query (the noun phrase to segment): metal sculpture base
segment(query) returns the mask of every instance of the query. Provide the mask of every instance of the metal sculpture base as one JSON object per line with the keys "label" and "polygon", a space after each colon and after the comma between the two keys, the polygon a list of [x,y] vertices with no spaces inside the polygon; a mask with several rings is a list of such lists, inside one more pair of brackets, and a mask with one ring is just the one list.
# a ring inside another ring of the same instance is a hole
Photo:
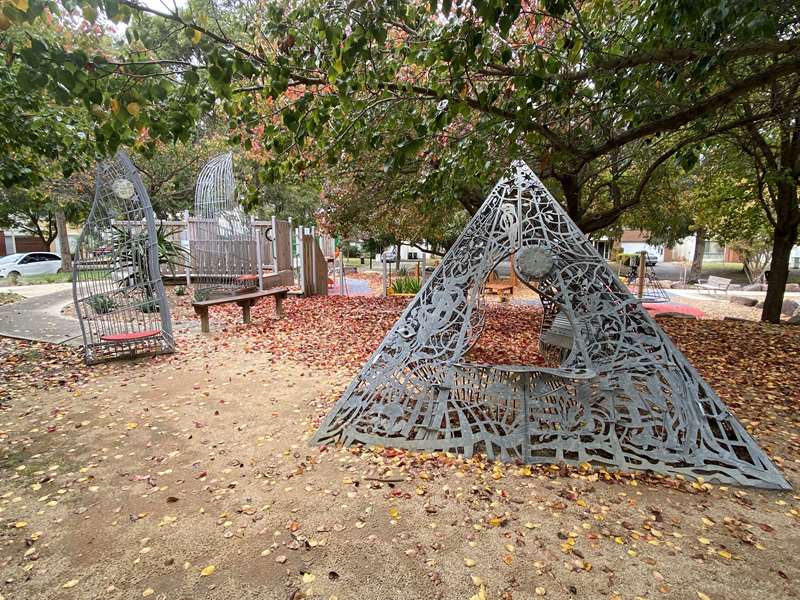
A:
{"label": "metal sculpture base", "polygon": [[[780,489],[790,487],[771,461],[610,268],[525,163],[515,162],[481,207],[452,248],[315,433],[312,443],[377,444],[429,451],[452,451],[469,456],[478,451],[493,459],[534,463],[594,463],[610,469],[642,470],[691,476],[711,481]],[[466,364],[463,357],[479,336],[483,325],[482,292],[491,270],[513,253],[518,276],[539,294],[545,309],[540,340],[559,338],[561,347],[542,346],[562,362],[557,369]]]}

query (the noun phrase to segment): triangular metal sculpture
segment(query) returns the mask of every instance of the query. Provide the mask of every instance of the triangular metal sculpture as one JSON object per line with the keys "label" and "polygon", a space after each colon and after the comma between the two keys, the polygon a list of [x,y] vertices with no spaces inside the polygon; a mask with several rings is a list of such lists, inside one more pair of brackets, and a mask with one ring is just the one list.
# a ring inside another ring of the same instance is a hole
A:
{"label": "triangular metal sculpture", "polygon": [[83,334],[85,361],[91,364],[107,358],[135,356],[173,352],[175,347],[169,308],[160,271],[160,260],[154,214],[149,197],[136,169],[125,152],[119,151],[116,156],[99,164],[96,170],[95,195],[91,211],[79,239],[73,267],[73,295],[76,312]]}
{"label": "triangular metal sculpture", "polygon": [[[450,451],[469,456],[480,451],[491,459],[532,463],[591,463],[612,469],[642,470],[766,488],[789,489],[789,484],[729,410],[617,277],[534,174],[521,162],[514,162],[467,227],[315,433],[312,443],[376,444],[428,451]],[[567,338],[571,341],[559,368],[466,364],[464,356],[480,335],[484,318],[481,303],[483,287],[494,266],[514,252],[517,275],[539,293],[544,307],[542,338]]]}
{"label": "triangular metal sculpture", "polygon": [[243,289],[258,271],[256,243],[250,220],[237,200],[232,155],[228,152],[214,157],[205,164],[198,176],[195,192],[194,218],[190,222],[190,245],[193,265],[192,270],[194,280],[195,298],[205,300],[211,297],[232,295]]}

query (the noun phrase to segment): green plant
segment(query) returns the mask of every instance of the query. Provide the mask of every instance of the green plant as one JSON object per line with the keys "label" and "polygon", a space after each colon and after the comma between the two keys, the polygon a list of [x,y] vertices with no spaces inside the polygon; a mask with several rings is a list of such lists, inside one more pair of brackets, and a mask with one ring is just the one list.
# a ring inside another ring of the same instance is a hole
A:
{"label": "green plant", "polygon": [[100,294],[89,297],[86,302],[95,314],[105,314],[111,312],[116,306],[116,302],[109,296]]}
{"label": "green plant", "polygon": [[200,302],[208,300],[210,294],[209,290],[205,289],[195,289],[193,295],[193,302]]}
{"label": "green plant", "polygon": [[414,294],[418,293],[421,287],[421,284],[419,280],[413,277],[399,277],[393,281],[391,285],[391,289],[394,294]]}
{"label": "green plant", "polygon": [[160,308],[158,303],[154,299],[150,299],[143,303],[140,308],[141,312],[146,313],[154,313],[159,312]]}
{"label": "green plant", "polygon": [[175,295],[181,297],[186,295],[186,291],[187,291],[185,286],[177,286],[175,289]]}

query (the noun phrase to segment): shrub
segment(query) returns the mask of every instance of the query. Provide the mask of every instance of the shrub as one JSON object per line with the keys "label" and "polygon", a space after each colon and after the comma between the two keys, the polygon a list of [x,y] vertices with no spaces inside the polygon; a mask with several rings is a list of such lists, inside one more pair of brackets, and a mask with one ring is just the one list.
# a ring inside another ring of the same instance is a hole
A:
{"label": "shrub", "polygon": [[394,294],[415,294],[419,292],[421,287],[421,283],[418,279],[411,277],[399,277],[393,281],[391,285],[391,289]]}
{"label": "shrub", "polygon": [[186,295],[186,287],[184,286],[177,286],[175,289],[175,295],[180,297]]}
{"label": "shrub", "polygon": [[96,314],[105,314],[111,312],[116,306],[116,302],[111,297],[104,295],[95,295],[88,298],[86,302]]}

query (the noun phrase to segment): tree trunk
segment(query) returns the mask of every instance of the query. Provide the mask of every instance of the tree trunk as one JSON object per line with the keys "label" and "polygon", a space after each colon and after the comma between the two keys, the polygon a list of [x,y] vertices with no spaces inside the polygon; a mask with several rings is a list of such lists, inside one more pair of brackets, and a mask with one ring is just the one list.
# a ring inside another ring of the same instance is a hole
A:
{"label": "tree trunk", "polygon": [[700,276],[702,269],[706,243],[706,231],[701,228],[696,233],[696,243],[692,262],[690,270],[688,274],[686,283],[693,283],[697,282]]}
{"label": "tree trunk", "polygon": [[62,207],[56,207],[55,214],[56,227],[62,263],[61,269],[65,272],[72,272],[72,261],[67,228],[66,217]]}
{"label": "tree trunk", "polygon": [[401,266],[401,243],[396,244],[396,268],[399,270]]}
{"label": "tree trunk", "polygon": [[790,254],[798,238],[798,224],[788,227],[788,231],[780,231],[777,227],[774,233],[770,267],[767,279],[768,287],[760,320],[775,323],[780,323],[782,305],[783,305],[785,289],[789,273]]}

